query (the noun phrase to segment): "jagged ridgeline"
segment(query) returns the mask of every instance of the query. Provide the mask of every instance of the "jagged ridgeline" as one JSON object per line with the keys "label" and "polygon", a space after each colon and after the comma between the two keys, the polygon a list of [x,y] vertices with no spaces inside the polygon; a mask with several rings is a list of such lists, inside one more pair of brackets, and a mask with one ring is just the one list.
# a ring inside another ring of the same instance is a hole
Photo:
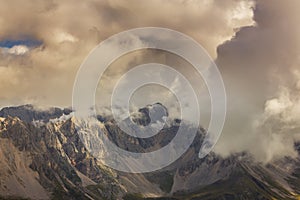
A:
{"label": "jagged ridgeline", "polygon": [[[137,199],[234,199],[297,199],[300,192],[300,158],[284,158],[265,165],[255,162],[251,156],[245,152],[232,155],[226,159],[212,153],[202,159],[198,159],[198,152],[205,133],[204,129],[199,128],[197,135],[188,151],[177,161],[164,169],[150,173],[134,174],[119,172],[106,167],[101,161],[96,159],[87,151],[75,129],[75,124],[71,109],[52,108],[48,109],[39,109],[29,105],[3,108],[0,113],[0,195],[2,199],[128,199],[132,200]],[[99,120],[107,131],[109,138],[121,148],[131,151],[145,152],[155,150],[169,143],[177,132],[180,120],[176,119],[172,120],[155,136],[145,139],[131,137],[120,130],[115,121],[108,116],[98,116]],[[150,123],[149,112],[155,112],[157,106],[164,107],[160,103],[139,109],[132,117],[133,121],[140,126],[144,126]],[[300,151],[300,144],[295,144],[295,148]]]}

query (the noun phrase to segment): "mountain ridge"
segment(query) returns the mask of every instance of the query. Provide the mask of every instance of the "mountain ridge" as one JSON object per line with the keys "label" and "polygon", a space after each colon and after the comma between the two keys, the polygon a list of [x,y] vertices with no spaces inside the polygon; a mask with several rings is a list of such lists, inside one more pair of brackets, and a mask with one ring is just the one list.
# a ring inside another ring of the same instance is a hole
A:
{"label": "mountain ridge", "polygon": [[[206,158],[198,159],[198,152],[205,133],[204,129],[199,129],[198,133],[191,146],[182,157],[164,169],[154,172],[142,174],[134,174],[115,171],[107,167],[88,152],[81,140],[76,130],[73,118],[53,120],[65,115],[64,110],[53,112],[61,115],[51,113],[40,115],[35,115],[29,112],[37,112],[33,109],[22,113],[21,118],[1,114],[0,130],[0,138],[1,146],[2,158],[1,168],[5,170],[0,175],[0,195],[4,198],[14,198],[19,197],[33,199],[139,199],[149,198],[206,199],[296,199],[300,189],[298,184],[300,179],[299,159],[285,158],[277,163],[270,163],[266,166],[255,162],[248,153],[235,154],[227,158],[222,158],[212,152]],[[146,151],[158,142],[157,148],[168,143],[176,132],[176,120],[161,131],[167,134],[157,136],[147,141],[136,138],[133,143],[139,144],[138,148],[128,141],[129,137],[122,132],[112,120],[102,122],[111,140],[122,147],[131,150]],[[24,182],[32,182],[32,187],[24,187]],[[43,121],[38,126],[31,122],[35,120]],[[10,180],[16,180],[11,186]],[[12,191],[16,188],[19,188],[17,192]],[[12,110],[19,110],[15,106]],[[296,144],[297,149],[300,144]],[[287,167],[291,168],[288,172]]]}

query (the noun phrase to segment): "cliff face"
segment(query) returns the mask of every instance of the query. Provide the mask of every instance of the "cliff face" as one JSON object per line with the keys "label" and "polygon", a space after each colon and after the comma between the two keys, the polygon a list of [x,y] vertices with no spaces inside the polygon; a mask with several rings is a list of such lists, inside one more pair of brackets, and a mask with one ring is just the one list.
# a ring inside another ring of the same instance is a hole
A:
{"label": "cliff face", "polygon": [[[170,197],[180,199],[294,199],[299,191],[300,163],[299,158],[294,159],[288,158],[264,165],[254,162],[250,155],[243,153],[231,156],[227,158],[222,158],[212,153],[203,159],[199,159],[197,155],[206,130],[199,129],[196,137],[193,143],[186,153],[177,161],[164,169],[154,172],[142,174],[134,174],[118,172],[110,169],[90,154],[84,146],[76,129],[75,119],[70,116],[66,117],[69,113],[62,110],[53,112],[44,110],[42,114],[32,108],[24,112],[24,107],[13,107],[0,111],[1,116],[0,123],[0,197],[7,198],[50,199],[139,199],[149,197]],[[178,128],[179,119],[169,123],[155,136],[145,139],[131,137],[122,132],[113,120],[103,120],[100,124],[114,143],[127,150],[144,152],[162,147],[172,140]],[[142,126],[151,122],[148,117],[151,107],[140,109],[140,113],[134,115],[134,121]],[[299,143],[294,146],[299,149]]]}
{"label": "cliff face", "polygon": [[[71,199],[106,198],[118,195],[119,190],[113,193],[110,191],[113,184],[117,185],[114,173],[102,166],[86,151],[81,142],[73,127],[72,121],[68,120],[62,123],[50,123],[37,127],[30,123],[24,122],[17,118],[9,117],[1,121],[1,127],[0,131],[1,137],[1,142],[7,145],[1,145],[2,154],[1,161],[2,169],[8,168],[5,172],[1,173],[1,196],[7,196],[37,199],[58,198]],[[103,191],[99,192],[92,187],[103,187]]]}

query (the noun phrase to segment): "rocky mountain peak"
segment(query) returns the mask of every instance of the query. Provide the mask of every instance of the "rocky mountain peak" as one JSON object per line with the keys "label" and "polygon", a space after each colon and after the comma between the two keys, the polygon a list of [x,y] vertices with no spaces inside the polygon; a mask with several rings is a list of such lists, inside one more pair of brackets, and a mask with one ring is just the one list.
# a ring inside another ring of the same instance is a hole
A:
{"label": "rocky mountain peak", "polygon": [[[265,166],[255,162],[247,153],[232,155],[227,158],[223,158],[213,153],[202,159],[198,159],[198,152],[205,133],[205,129],[199,128],[198,133],[191,146],[178,160],[171,165],[158,171],[144,174],[130,174],[115,171],[107,167],[87,150],[76,128],[76,119],[70,114],[71,110],[59,109],[37,110],[32,106],[26,105],[15,107],[5,108],[0,111],[0,197],[7,198],[11,196],[35,199],[144,199],[130,194],[143,192],[144,196],[164,196],[176,199],[216,199],[295,199],[293,194],[299,193],[300,158],[287,158],[288,162],[283,161],[269,164]],[[122,131],[114,120],[107,120],[99,121],[99,125],[113,142],[120,147],[128,151],[139,152],[153,151],[168,144],[176,134],[179,126],[187,126],[191,128],[189,124],[178,119],[174,119],[168,126],[164,126],[158,134],[149,138],[138,138],[130,136]],[[168,117],[168,110],[162,105],[158,103],[140,109],[131,116],[133,121],[142,127],[152,123],[160,123]],[[37,127],[36,120],[43,121]],[[299,142],[294,146],[299,150]]]}
{"label": "rocky mountain peak", "polygon": [[54,107],[43,109],[34,107],[33,105],[27,104],[28,105],[24,105],[12,107],[5,107],[0,110],[0,117],[2,117],[7,118],[5,117],[12,116],[17,117],[23,121],[27,122],[31,122],[37,120],[45,122],[47,122],[51,119],[53,119],[58,118],[64,114],[66,115],[70,114],[73,110],[66,108],[62,109],[60,108]]}
{"label": "rocky mountain peak", "polygon": [[166,107],[160,103],[156,103],[154,104],[148,105],[142,108],[138,109],[138,112],[132,113],[131,118],[134,123],[145,126],[149,125],[150,123],[163,122],[161,123],[165,122],[165,121],[168,116],[168,111]]}

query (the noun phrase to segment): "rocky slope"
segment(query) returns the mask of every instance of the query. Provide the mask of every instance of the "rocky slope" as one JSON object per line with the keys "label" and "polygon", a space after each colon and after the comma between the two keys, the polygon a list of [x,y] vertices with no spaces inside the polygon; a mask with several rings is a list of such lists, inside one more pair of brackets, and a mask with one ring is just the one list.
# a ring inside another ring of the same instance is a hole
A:
{"label": "rocky slope", "polygon": [[[91,155],[84,146],[76,129],[76,121],[70,114],[71,110],[58,108],[47,110],[36,110],[31,105],[5,108],[0,111],[0,167],[0,194],[1,198],[52,199],[142,199],[159,197],[163,199],[272,199],[296,199],[300,191],[300,159],[294,159],[288,158],[264,165],[254,162],[250,155],[246,153],[237,154],[224,159],[212,153],[203,159],[198,158],[198,152],[206,130],[200,129],[193,143],[187,152],[177,161],[164,169],[152,173],[136,174],[117,172],[106,167],[102,162]],[[100,122],[111,140],[120,147],[132,151],[146,152],[151,151],[167,144],[175,136],[180,120],[169,121],[159,134],[145,139],[132,137],[123,133],[118,127],[114,120],[99,116]],[[149,106],[139,110],[133,117],[133,121],[141,126],[151,123],[149,119],[149,113],[154,112],[153,106]],[[300,145],[295,143],[295,147],[299,150]],[[159,118],[163,115],[153,115]],[[163,112],[165,116],[168,112]]]}

